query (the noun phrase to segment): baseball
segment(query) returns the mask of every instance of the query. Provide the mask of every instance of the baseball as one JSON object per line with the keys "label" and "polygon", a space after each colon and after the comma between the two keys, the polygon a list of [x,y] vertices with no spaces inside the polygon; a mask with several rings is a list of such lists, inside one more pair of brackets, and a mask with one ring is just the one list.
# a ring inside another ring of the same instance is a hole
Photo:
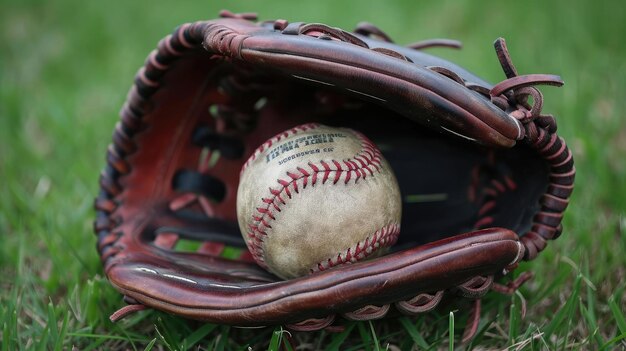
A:
{"label": "baseball", "polygon": [[242,168],[237,196],[237,213],[239,225],[248,248],[258,264],[283,279],[288,279],[329,269],[339,265],[352,263],[378,255],[397,240],[400,228],[401,208],[401,196],[395,175],[377,147],[361,133],[345,128],[336,128],[318,124],[304,124],[278,134],[260,146],[250,157]]}

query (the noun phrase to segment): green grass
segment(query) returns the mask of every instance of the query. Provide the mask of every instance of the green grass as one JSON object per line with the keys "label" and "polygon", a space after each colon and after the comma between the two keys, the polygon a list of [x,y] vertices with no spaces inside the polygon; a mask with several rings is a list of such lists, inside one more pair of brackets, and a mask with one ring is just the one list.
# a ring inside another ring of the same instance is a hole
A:
{"label": "green grass", "polygon": [[[41,350],[99,349],[178,350],[278,349],[283,345],[343,350],[436,349],[459,347],[468,306],[456,306],[453,315],[446,311],[386,322],[352,323],[341,333],[290,334],[278,328],[250,331],[186,321],[156,312],[141,312],[113,325],[107,315],[123,305],[120,296],[103,277],[91,227],[98,176],[117,116],[135,72],[158,40],[180,23],[214,17],[222,7],[237,11],[257,11],[262,19],[285,18],[295,21],[322,22],[348,29],[363,19],[377,24],[401,44],[432,37],[446,37],[462,40],[464,50],[431,50],[494,82],[504,79],[491,45],[497,36],[504,36],[520,73],[552,73],[561,75],[567,84],[561,89],[545,87],[545,111],[557,115],[560,132],[574,151],[578,171],[577,188],[565,218],[563,237],[551,244],[533,264],[523,264],[520,270],[534,270],[536,277],[512,297],[490,293],[486,299],[477,337],[464,347],[527,349],[626,349],[626,117],[626,47],[623,43],[626,24],[622,2],[573,0],[516,2],[458,1],[344,1],[308,2],[292,1],[238,2],[94,1],[1,1],[0,9],[0,350],[32,349]],[[524,320],[518,311],[524,298],[529,310]]]}

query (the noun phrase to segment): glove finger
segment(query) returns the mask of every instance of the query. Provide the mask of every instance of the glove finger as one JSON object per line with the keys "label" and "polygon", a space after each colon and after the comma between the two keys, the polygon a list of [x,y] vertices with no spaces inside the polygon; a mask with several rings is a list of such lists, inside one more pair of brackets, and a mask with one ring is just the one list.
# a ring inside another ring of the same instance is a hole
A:
{"label": "glove finger", "polygon": [[341,266],[331,270],[288,281],[274,279],[255,265],[202,255],[165,251],[152,255],[137,251],[130,252],[123,258],[124,264],[109,266],[107,275],[119,290],[142,304],[191,318],[243,326],[282,323],[286,321],[295,322],[309,318],[324,317],[339,310],[350,311],[361,307],[366,304],[382,305],[401,300],[409,299],[421,293],[437,291],[460,284],[478,275],[501,273],[503,269],[519,261],[523,255],[523,250],[515,233],[505,229],[489,229],[465,234],[392,254],[371,262],[364,262]]}
{"label": "glove finger", "polygon": [[[322,86],[341,87],[342,92],[375,102],[411,118],[424,125],[485,145],[510,147],[523,136],[520,122],[492,104],[488,98],[445,76],[427,68],[427,66],[442,66],[456,71],[457,66],[416,51],[392,46],[387,43],[371,41],[371,46],[392,50],[408,60],[399,60],[395,54],[391,56],[383,54],[372,55],[367,40],[363,41],[367,47],[356,45],[337,46],[332,40],[302,41],[298,36],[275,33],[251,36],[242,41],[236,52],[230,53],[246,62],[314,84]],[[469,84],[488,84],[460,68],[460,77]],[[208,30],[204,45],[210,50],[220,50],[212,46],[216,41],[211,37],[213,33]]]}

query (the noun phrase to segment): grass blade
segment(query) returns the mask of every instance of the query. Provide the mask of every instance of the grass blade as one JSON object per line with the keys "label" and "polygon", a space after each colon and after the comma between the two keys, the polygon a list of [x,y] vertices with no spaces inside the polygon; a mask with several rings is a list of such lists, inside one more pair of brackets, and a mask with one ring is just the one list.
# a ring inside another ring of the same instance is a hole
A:
{"label": "grass blade", "polygon": [[144,351],[150,351],[153,347],[156,342],[157,339],[155,338],[153,338],[150,342],[144,349]]}
{"label": "grass blade", "polygon": [[454,314],[455,313],[451,312],[449,314],[449,350],[452,351],[454,350]]}
{"label": "grass blade", "polygon": [[60,351],[63,349],[65,337],[67,333],[67,328],[69,321],[69,314],[67,311],[63,311],[64,317],[60,332],[58,333],[58,337],[55,343],[55,347],[54,350],[56,351]]}
{"label": "grass blade", "polygon": [[610,346],[614,345],[623,340],[626,340],[626,333],[624,333],[614,338],[609,340],[601,349],[602,350],[609,350],[610,348]]}
{"label": "grass blade", "polygon": [[617,326],[621,334],[626,334],[626,319],[623,312],[620,307],[616,299],[619,299],[622,294],[624,286],[616,291],[613,295],[609,297],[608,302],[609,307],[614,318]]}
{"label": "grass blade", "polygon": [[215,348],[215,351],[222,351],[226,349],[226,346],[228,342],[228,336],[230,329],[228,326],[223,326],[219,329],[221,329],[221,334],[220,332],[219,340]]}
{"label": "grass blade", "polygon": [[427,349],[430,347],[419,331],[417,329],[413,323],[406,317],[401,317],[399,320],[407,332],[412,338],[415,345],[422,349]]}
{"label": "grass blade", "polygon": [[[595,316],[585,305],[581,300],[580,305],[580,311],[588,326],[588,330],[592,331],[592,336],[598,345],[599,347],[605,343],[601,336],[598,332],[599,328],[596,321]],[[590,304],[588,302],[587,306]]]}
{"label": "grass blade", "polygon": [[47,344],[49,337],[49,328],[44,328],[43,331],[43,333],[41,337],[37,342],[37,347],[34,349],[42,351],[47,350]]}
{"label": "grass blade", "polygon": [[273,331],[271,339],[268,347],[268,351],[278,351],[281,343],[282,341],[282,337],[283,331],[282,327],[278,327]]}
{"label": "grass blade", "polygon": [[338,334],[335,334],[332,338],[332,339],[331,343],[326,346],[327,351],[338,351],[340,346],[342,345],[345,340],[350,334],[351,332],[354,328],[356,324],[354,323],[350,323],[345,329],[345,330]]}
{"label": "grass blade", "polygon": [[368,322],[373,340],[375,346],[375,351],[380,351],[380,347],[378,339],[376,334],[371,320]]}
{"label": "grass blade", "polygon": [[[588,284],[586,287],[587,299],[587,310],[589,314],[589,318],[593,320],[594,324],[597,324],[597,321],[595,313],[597,304],[595,299],[596,295],[595,290],[592,285]],[[589,260],[585,256],[584,273],[586,277],[590,277],[589,264]]]}
{"label": "grass blade", "polygon": [[516,294],[513,294],[511,298],[513,302],[509,309],[509,345],[513,345],[516,343],[519,336],[520,328],[521,313],[521,309],[515,304],[515,298]]}
{"label": "grass blade", "polygon": [[579,295],[582,281],[582,276],[578,275],[573,285],[573,290],[570,296],[567,300],[565,304],[559,309],[550,323],[544,329],[544,336],[545,340],[550,340],[551,336],[556,333],[564,322],[569,322],[575,308],[578,304]]}
{"label": "grass blade", "polygon": [[360,338],[362,340],[363,344],[363,349],[367,351],[371,350],[371,345],[373,345],[373,342],[371,338],[371,334],[367,332],[364,322],[358,322],[357,324],[357,328],[359,332]]}
{"label": "grass blade", "polygon": [[482,345],[483,341],[483,338],[485,334],[490,327],[498,318],[496,315],[494,318],[488,320],[484,319],[481,319],[481,321],[479,325],[479,327],[475,335],[470,341],[471,342],[467,345],[467,349],[470,350],[474,349],[477,345]]}
{"label": "grass blade", "polygon": [[[160,338],[161,340],[170,351],[175,351],[169,343],[164,334],[163,335],[156,324],[155,326],[155,330]],[[160,319],[159,317],[158,322],[161,322],[161,318]],[[161,323],[160,323],[161,325],[163,324]]]}
{"label": "grass blade", "polygon": [[216,324],[206,324],[196,330],[185,338],[186,342],[186,349],[188,350],[206,337],[210,332],[214,330],[217,326]]}
{"label": "grass blade", "polygon": [[55,344],[58,343],[58,332],[57,327],[58,321],[55,313],[54,308],[52,301],[51,300],[48,304],[48,316],[47,327],[49,330],[51,339]]}
{"label": "grass blade", "polygon": [[2,347],[2,351],[7,351],[9,348],[9,344],[12,337],[8,323],[7,324],[6,321],[3,324],[3,330]]}
{"label": "grass blade", "polygon": [[295,351],[294,347],[293,347],[290,339],[291,335],[288,331],[283,331],[286,333],[288,333],[288,337],[285,338],[282,344],[283,350],[288,351]]}
{"label": "grass blade", "polygon": [[8,351],[17,349],[17,340],[19,340],[18,331],[17,316],[17,312],[13,303],[13,300],[11,302],[3,316],[2,315],[4,322],[3,326],[2,345],[2,351]]}

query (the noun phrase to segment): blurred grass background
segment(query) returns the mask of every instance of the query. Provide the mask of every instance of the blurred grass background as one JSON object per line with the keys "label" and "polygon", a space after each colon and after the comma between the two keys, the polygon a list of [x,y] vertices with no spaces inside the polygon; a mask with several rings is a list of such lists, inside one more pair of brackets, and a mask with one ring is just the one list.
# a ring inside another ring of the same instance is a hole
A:
{"label": "blurred grass background", "polygon": [[[559,73],[567,84],[562,89],[544,87],[545,112],[557,115],[560,132],[573,150],[578,171],[576,190],[565,218],[565,233],[532,264],[523,264],[521,270],[534,270],[537,276],[520,291],[530,307],[526,319],[519,319],[520,296],[509,298],[490,293],[479,335],[469,347],[480,345],[484,348],[573,349],[626,348],[625,294],[626,270],[626,71],[626,15],[621,1],[412,1],[285,1],[160,1],[0,0],[0,343],[2,350],[29,349],[186,349],[272,348],[279,343],[280,331],[265,330],[237,337],[237,331],[225,327],[190,323],[155,312],[140,313],[115,325],[108,321],[108,315],[124,303],[103,277],[91,224],[98,177],[117,116],[136,71],[159,40],[181,23],[217,17],[218,10],[226,7],[234,12],[258,12],[261,19],[285,18],[291,21],[321,22],[351,30],[360,20],[375,23],[401,44],[434,37],[456,38],[464,43],[463,51],[436,49],[428,51],[446,57],[494,83],[504,79],[491,44],[496,37],[504,36],[519,73]],[[448,314],[436,319],[401,319],[399,324],[363,323],[351,324],[345,333],[332,335],[325,333],[294,338],[306,346],[362,349],[427,347],[448,347]],[[458,340],[463,328],[457,324],[452,330]]]}

